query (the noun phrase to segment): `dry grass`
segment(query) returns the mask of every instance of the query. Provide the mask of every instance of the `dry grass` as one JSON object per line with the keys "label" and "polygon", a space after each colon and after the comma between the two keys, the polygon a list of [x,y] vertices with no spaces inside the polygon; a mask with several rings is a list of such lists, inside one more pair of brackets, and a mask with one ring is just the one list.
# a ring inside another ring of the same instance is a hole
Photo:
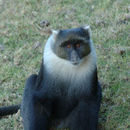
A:
{"label": "dry grass", "polygon": [[[88,24],[91,25],[92,30],[93,34],[93,38],[98,56],[98,61],[99,79],[101,82],[103,90],[103,99],[100,112],[99,119],[99,125],[100,129],[105,130],[126,130],[130,129],[130,70],[130,42],[129,44],[130,38],[129,32],[130,24],[130,4],[128,0],[86,0],[82,1],[78,0],[70,0],[24,0],[20,1],[14,0],[0,0],[0,100],[0,106],[7,105],[16,104],[21,102],[24,85],[26,79],[30,74],[38,72],[40,64],[42,57],[42,52],[44,44],[47,39],[49,35],[49,30],[52,29],[70,28]],[[7,117],[0,120],[0,130],[21,130],[22,128],[19,113],[15,115]],[[45,20],[49,21],[50,25],[45,27],[41,22]]]}

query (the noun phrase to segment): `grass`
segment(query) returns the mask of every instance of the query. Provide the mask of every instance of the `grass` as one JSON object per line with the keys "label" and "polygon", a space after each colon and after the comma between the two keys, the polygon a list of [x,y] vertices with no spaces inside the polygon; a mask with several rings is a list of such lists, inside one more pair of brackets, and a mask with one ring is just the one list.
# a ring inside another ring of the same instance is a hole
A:
{"label": "grass", "polygon": [[[103,93],[103,98],[100,112],[99,117],[99,128],[102,130],[130,130],[130,61],[130,29],[130,4],[129,0],[83,0],[85,1],[77,0],[32,0],[20,0],[22,1],[12,0],[8,1],[0,0],[0,100],[0,106],[16,104],[21,101],[25,81],[28,76],[33,73],[37,73],[39,69],[42,56],[42,52],[46,41],[49,36],[49,29],[63,29],[76,27],[84,25],[90,25],[92,29],[93,36],[93,40],[95,45],[98,57],[98,71],[99,79],[102,85]],[[0,119],[1,130],[22,130],[22,125],[19,112],[15,115]],[[45,20],[49,21],[50,25],[47,27],[40,26],[41,21]]]}

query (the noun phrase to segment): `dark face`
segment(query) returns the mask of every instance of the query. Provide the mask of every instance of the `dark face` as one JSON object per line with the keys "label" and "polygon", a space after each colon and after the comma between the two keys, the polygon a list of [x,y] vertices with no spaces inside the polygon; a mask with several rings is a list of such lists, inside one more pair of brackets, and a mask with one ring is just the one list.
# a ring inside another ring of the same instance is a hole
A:
{"label": "dark face", "polygon": [[[75,65],[79,64],[84,57],[88,55],[89,55],[90,51],[91,51],[90,48],[90,37],[89,37],[87,32],[85,32],[85,30],[78,28],[79,29],[65,30],[65,32],[63,29],[61,33],[60,31],[57,37],[56,42],[53,47],[53,49],[56,55],[61,58],[69,61],[73,64]],[[61,39],[63,40],[60,40]]]}

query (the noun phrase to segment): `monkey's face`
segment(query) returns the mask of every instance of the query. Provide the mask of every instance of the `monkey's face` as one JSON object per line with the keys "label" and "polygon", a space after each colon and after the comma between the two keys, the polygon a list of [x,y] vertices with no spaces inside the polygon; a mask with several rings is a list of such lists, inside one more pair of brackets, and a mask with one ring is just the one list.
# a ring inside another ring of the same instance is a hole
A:
{"label": "monkey's face", "polygon": [[77,65],[81,63],[84,58],[85,57],[89,55],[91,51],[90,44],[91,46],[90,32],[89,28],[82,27],[82,28],[69,29],[67,30],[54,31],[52,35],[53,35],[54,43],[52,45],[52,49],[53,51],[58,57],[68,61],[74,65]]}

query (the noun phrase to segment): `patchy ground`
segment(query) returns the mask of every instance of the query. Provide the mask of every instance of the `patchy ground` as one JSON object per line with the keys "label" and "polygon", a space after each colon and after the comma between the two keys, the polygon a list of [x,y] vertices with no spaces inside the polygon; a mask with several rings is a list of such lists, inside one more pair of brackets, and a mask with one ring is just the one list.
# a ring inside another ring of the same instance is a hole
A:
{"label": "patchy ground", "polygon": [[[93,39],[96,49],[98,57],[98,61],[99,79],[101,82],[103,90],[103,97],[99,119],[99,128],[102,130],[130,130],[130,4],[129,0],[70,0],[23,0],[19,1],[15,0],[0,0],[0,106],[15,104],[19,103],[21,100],[25,81],[28,76],[33,73],[37,73],[39,69],[42,56],[42,52],[45,43],[50,33],[50,29],[61,29],[76,27],[83,25],[90,25],[92,29],[93,35]],[[7,117],[0,120],[0,130],[22,130],[21,120],[18,112],[16,115]]]}

